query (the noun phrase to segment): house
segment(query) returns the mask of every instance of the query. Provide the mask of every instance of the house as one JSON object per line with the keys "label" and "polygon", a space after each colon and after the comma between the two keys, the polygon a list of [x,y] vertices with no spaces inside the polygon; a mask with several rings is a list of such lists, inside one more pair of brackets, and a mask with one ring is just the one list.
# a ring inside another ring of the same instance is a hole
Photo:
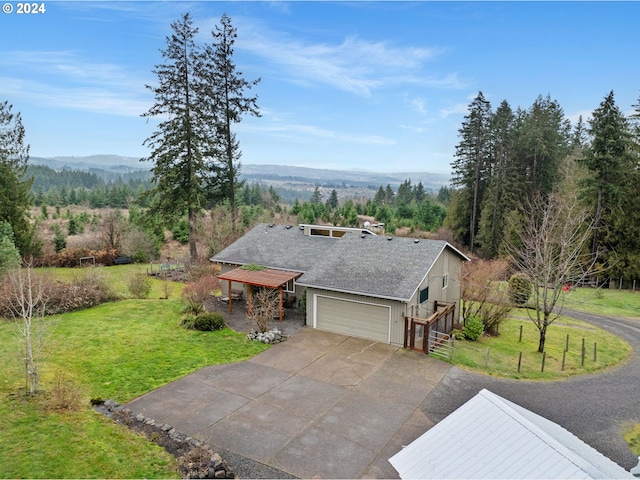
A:
{"label": "house", "polygon": [[[441,241],[377,235],[368,229],[310,225],[293,226],[260,224],[210,260],[221,266],[220,278],[229,280],[232,289],[242,288],[242,281],[232,271],[243,265],[256,264],[270,269],[290,272],[280,290],[299,300],[306,289],[306,324],[315,328],[397,345],[409,346],[426,350],[425,336],[435,324],[424,321],[441,311],[444,325],[437,325],[440,330],[449,330],[459,316],[460,278],[462,262],[468,260],[464,254],[446,242]],[[230,287],[223,281],[223,293]],[[262,280],[255,278],[255,286]]]}
{"label": "house", "polygon": [[483,388],[478,394],[388,460],[403,479],[423,478],[456,479],[464,478],[485,479],[552,479],[635,478],[631,474],[559,425],[501,397]]}

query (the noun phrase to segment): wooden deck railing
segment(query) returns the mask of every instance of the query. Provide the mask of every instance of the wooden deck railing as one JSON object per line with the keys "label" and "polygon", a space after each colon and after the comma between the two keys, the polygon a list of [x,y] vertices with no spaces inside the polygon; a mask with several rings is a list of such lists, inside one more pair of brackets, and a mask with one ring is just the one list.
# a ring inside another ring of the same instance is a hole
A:
{"label": "wooden deck railing", "polygon": [[[435,311],[429,318],[425,319],[417,317],[405,316],[405,330],[404,347],[406,348],[422,350],[426,354],[433,350],[437,342],[439,336],[432,333],[436,332],[449,335],[453,329],[453,325],[455,316],[455,303],[449,303],[434,301],[434,307]],[[416,331],[419,326],[423,326],[422,339],[422,349],[416,348]]]}

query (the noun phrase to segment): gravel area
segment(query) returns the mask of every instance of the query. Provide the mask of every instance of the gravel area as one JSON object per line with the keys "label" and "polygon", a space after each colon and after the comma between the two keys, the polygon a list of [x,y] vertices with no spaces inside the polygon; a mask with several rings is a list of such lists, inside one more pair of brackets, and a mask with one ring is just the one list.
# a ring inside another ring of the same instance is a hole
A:
{"label": "gravel area", "polygon": [[[226,303],[221,303],[213,297],[204,304],[207,311],[216,311],[220,313],[224,316],[227,326],[237,332],[246,333],[257,329],[256,324],[247,317],[246,308],[246,301],[234,301],[232,307],[232,313],[228,313],[228,307]],[[299,308],[284,308],[284,319],[281,321],[275,319],[269,324],[269,329],[276,328],[282,332],[285,336],[291,336],[303,329],[305,325],[305,318],[302,312]]]}

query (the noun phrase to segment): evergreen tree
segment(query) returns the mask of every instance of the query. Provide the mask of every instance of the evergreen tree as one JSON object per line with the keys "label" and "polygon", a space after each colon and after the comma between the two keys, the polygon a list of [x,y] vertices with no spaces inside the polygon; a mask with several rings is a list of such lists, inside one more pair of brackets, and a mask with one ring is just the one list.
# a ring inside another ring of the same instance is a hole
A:
{"label": "evergreen tree", "polygon": [[319,186],[315,186],[314,190],[310,198],[309,202],[313,205],[320,204],[322,200],[322,194],[320,191]]}
{"label": "evergreen tree", "polygon": [[396,205],[408,205],[411,201],[413,197],[412,194],[411,180],[406,180],[400,184],[397,191],[396,196]]}
{"label": "evergreen tree", "polygon": [[218,174],[219,188],[221,193],[229,200],[232,214],[232,227],[235,232],[237,225],[237,210],[235,194],[236,190],[241,183],[239,177],[241,152],[235,134],[232,130],[232,125],[240,122],[243,116],[247,114],[260,117],[256,96],[250,97],[246,92],[259,83],[260,79],[249,82],[243,78],[242,72],[238,71],[233,61],[234,45],[238,30],[232,26],[230,17],[225,14],[220,18],[220,26],[216,25],[215,30],[211,33],[214,39],[213,44],[205,48],[205,64],[206,78],[210,91],[210,95],[215,101],[210,105],[214,107],[213,115],[216,121],[216,135],[215,150],[220,163]]}
{"label": "evergreen tree", "polygon": [[22,256],[37,253],[38,247],[35,237],[35,231],[28,220],[28,211],[32,201],[30,192],[32,179],[24,180],[29,156],[29,146],[24,144],[25,130],[23,126],[20,114],[13,114],[11,105],[6,102],[0,104],[0,222],[8,222],[13,232],[13,241]]}
{"label": "evergreen tree", "polygon": [[452,163],[453,176],[452,181],[453,186],[458,190],[457,196],[456,210],[452,210],[453,215],[451,221],[458,238],[470,247],[472,252],[475,247],[481,205],[491,171],[491,151],[490,124],[492,115],[490,102],[486,100],[482,92],[479,92],[475,99],[469,104],[468,112],[459,131],[460,141],[456,148],[455,159]]}
{"label": "evergreen tree", "polygon": [[440,187],[440,188],[437,195],[437,201],[441,203],[446,206],[448,205],[451,200],[451,191],[449,187],[445,185],[444,185]]}
{"label": "evergreen tree", "polygon": [[414,187],[412,195],[413,195],[413,199],[418,203],[420,203],[424,200],[425,196],[425,192],[424,187],[421,181],[418,181],[420,182],[416,185]]}
{"label": "evergreen tree", "polygon": [[157,65],[153,71],[158,77],[158,86],[146,86],[154,93],[155,103],[143,117],[162,117],[157,130],[143,143],[151,148],[151,153],[145,160],[154,162],[152,182],[153,186],[147,195],[153,199],[150,214],[159,213],[172,223],[186,212],[188,217],[190,259],[196,261],[197,252],[195,231],[197,216],[207,197],[207,183],[215,174],[213,153],[214,141],[210,129],[218,119],[212,115],[214,100],[203,86],[203,54],[194,41],[198,29],[194,28],[192,17],[188,13],[171,25],[172,33],[166,40],[166,49],[161,51],[164,63]]}
{"label": "evergreen tree", "polygon": [[14,236],[12,226],[6,221],[2,221],[0,224],[0,279],[9,271],[20,266],[21,258],[18,250],[14,243]]}
{"label": "evergreen tree", "polygon": [[594,210],[594,231],[592,239],[591,250],[593,254],[607,250],[614,250],[618,248],[614,239],[620,239],[620,232],[616,233],[613,229],[616,223],[623,227],[634,212],[624,211],[623,205],[630,205],[624,194],[636,196],[639,191],[625,188],[631,185],[637,187],[638,165],[631,153],[631,139],[628,121],[615,103],[613,90],[611,91],[594,111],[589,123],[588,133],[591,137],[591,142],[580,161],[593,174],[585,184],[584,197],[592,199]]}
{"label": "evergreen tree", "polygon": [[539,195],[546,196],[552,191],[554,186],[559,179],[558,170],[563,159],[570,151],[570,124],[558,102],[552,99],[548,97],[539,96],[530,108],[526,111],[518,110],[515,126],[515,154],[517,158],[517,171],[519,175],[519,191],[525,194],[531,200]]}
{"label": "evergreen tree", "polygon": [[58,253],[65,249],[67,245],[66,238],[62,230],[58,224],[54,224],[52,228],[54,232],[54,236],[53,240],[55,253]]}
{"label": "evergreen tree", "polygon": [[503,237],[506,218],[506,214],[518,204],[518,188],[514,182],[517,177],[513,154],[514,139],[513,130],[515,116],[508,102],[504,100],[497,109],[491,120],[491,133],[492,169],[485,196],[482,203],[478,234],[479,244],[484,255],[490,258],[498,254]]}
{"label": "evergreen tree", "polygon": [[329,199],[327,201],[327,205],[330,209],[334,209],[338,207],[338,197],[336,189],[332,189]]}
{"label": "evergreen tree", "polygon": [[385,201],[385,191],[381,185],[380,185],[373,199],[373,203],[376,205],[381,205],[386,202]]}
{"label": "evergreen tree", "polygon": [[393,205],[395,200],[395,194],[390,184],[387,184],[387,185],[384,191],[384,203],[387,205]]}

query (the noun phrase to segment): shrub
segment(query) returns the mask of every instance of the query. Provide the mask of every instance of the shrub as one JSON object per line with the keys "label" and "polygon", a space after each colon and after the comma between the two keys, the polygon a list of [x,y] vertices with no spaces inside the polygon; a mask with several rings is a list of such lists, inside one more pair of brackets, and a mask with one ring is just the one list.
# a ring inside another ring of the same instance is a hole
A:
{"label": "shrub", "polygon": [[204,275],[189,283],[184,288],[182,294],[182,298],[185,303],[192,308],[200,310],[203,308],[204,303],[213,293],[213,292],[219,288],[219,282],[217,278],[212,275]]}
{"label": "shrub", "polygon": [[484,326],[482,321],[478,316],[472,316],[467,318],[463,327],[463,333],[465,338],[474,341],[478,340],[482,336],[484,332]]}
{"label": "shrub", "polygon": [[139,272],[134,274],[129,278],[127,286],[128,290],[134,298],[142,299],[148,297],[151,291],[152,286],[151,279],[145,273]]}
{"label": "shrub", "polygon": [[199,331],[212,331],[219,330],[223,329],[226,325],[224,318],[220,313],[215,312],[211,313],[204,313],[199,315],[195,317],[192,328]]}
{"label": "shrub", "polygon": [[82,275],[74,276],[73,280],[69,283],[60,281],[52,281],[48,290],[49,300],[46,306],[46,314],[51,315],[93,307],[100,304],[114,299],[115,297],[103,275],[97,269],[86,269]]}
{"label": "shrub", "polygon": [[182,244],[187,244],[189,241],[189,225],[187,220],[182,219],[171,230],[174,241],[175,240]]}
{"label": "shrub", "polygon": [[181,326],[187,329],[194,329],[194,327],[196,315],[192,313],[188,312],[183,312],[183,314],[180,323]]}
{"label": "shrub", "polygon": [[512,275],[508,282],[509,288],[509,299],[517,306],[523,306],[527,304],[529,300],[533,287],[532,283],[524,273],[517,273]]}
{"label": "shrub", "polygon": [[79,387],[72,381],[68,375],[58,371],[55,376],[48,400],[48,407],[54,410],[65,411],[76,411],[80,409],[82,397]]}
{"label": "shrub", "polygon": [[483,323],[485,333],[492,335],[499,335],[499,325],[506,319],[512,308],[506,289],[502,286],[508,266],[504,260],[474,260],[463,265],[463,276],[461,293],[462,299],[462,314],[464,318],[479,317]]}
{"label": "shrub", "polygon": [[57,253],[46,255],[40,261],[39,265],[43,266],[66,267],[72,267],[85,266],[85,262],[80,266],[80,259],[87,257],[94,257],[96,265],[110,266],[114,264],[114,260],[118,252],[115,250],[94,250],[83,247],[81,248],[67,248]]}

